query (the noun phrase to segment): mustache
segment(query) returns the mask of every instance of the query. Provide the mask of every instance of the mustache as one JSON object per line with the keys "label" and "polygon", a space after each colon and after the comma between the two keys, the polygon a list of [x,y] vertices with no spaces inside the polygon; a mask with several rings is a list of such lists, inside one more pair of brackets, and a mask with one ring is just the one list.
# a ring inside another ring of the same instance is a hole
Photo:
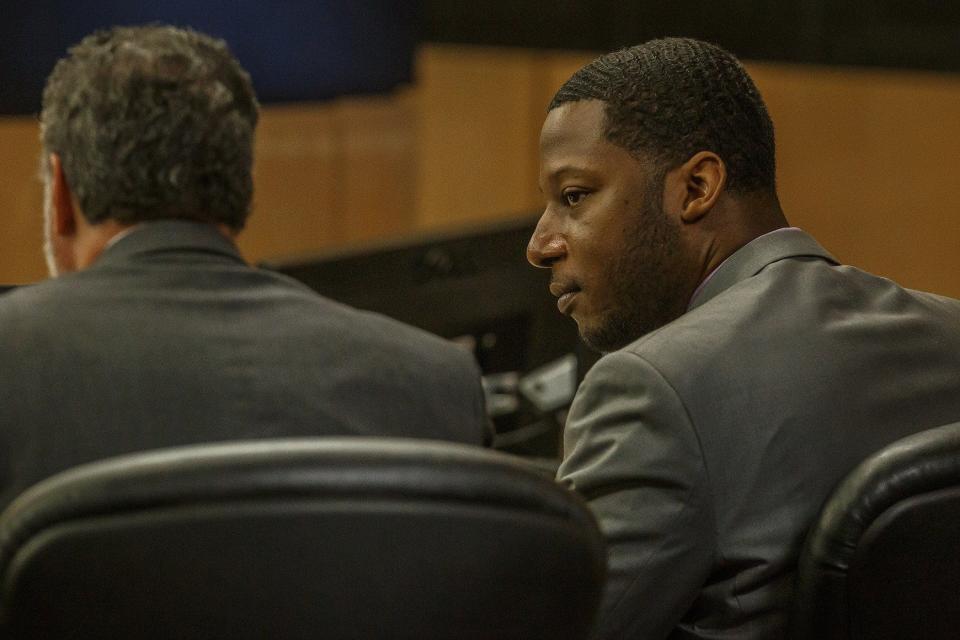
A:
{"label": "mustache", "polygon": [[560,297],[563,294],[581,290],[580,284],[574,279],[555,276],[551,278],[549,286],[550,293],[556,297]]}

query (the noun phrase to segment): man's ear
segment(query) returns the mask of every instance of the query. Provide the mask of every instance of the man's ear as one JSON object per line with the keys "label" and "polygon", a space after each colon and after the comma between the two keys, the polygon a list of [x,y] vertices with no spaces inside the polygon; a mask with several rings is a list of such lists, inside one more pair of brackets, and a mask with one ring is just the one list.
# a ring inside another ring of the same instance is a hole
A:
{"label": "man's ear", "polygon": [[676,170],[678,179],[682,182],[685,190],[685,195],[680,213],[681,220],[685,223],[694,223],[700,220],[712,209],[726,185],[727,175],[725,163],[717,154],[709,151],[700,151],[694,155],[680,167]]}
{"label": "man's ear", "polygon": [[57,154],[53,153],[49,157],[52,218],[53,233],[60,236],[71,236],[75,234],[77,229],[77,212],[73,202],[73,195],[63,171],[61,160]]}

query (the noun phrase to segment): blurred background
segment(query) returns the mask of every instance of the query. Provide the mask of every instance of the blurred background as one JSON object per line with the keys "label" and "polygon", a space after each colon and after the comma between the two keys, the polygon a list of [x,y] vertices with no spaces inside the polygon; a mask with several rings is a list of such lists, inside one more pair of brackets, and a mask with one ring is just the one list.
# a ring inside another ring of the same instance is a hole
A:
{"label": "blurred background", "polygon": [[32,3],[5,2],[0,43],[0,283],[24,283],[44,278],[41,223],[42,195],[36,172],[39,151],[37,117],[43,80],[65,48],[98,26],[155,21],[191,26],[226,39],[252,75],[264,106],[257,142],[255,209],[240,244],[251,263],[288,257],[529,216],[542,205],[537,186],[537,138],[548,100],[561,83],[578,67],[605,51],[663,35],[697,36],[719,43],[743,58],[768,103],[777,130],[780,196],[791,222],[811,232],[841,260],[893,278],[909,286],[960,297],[960,224],[953,173],[960,148],[960,3],[883,0],[756,0],[641,2],[606,0],[438,0],[276,1],[39,1]]}

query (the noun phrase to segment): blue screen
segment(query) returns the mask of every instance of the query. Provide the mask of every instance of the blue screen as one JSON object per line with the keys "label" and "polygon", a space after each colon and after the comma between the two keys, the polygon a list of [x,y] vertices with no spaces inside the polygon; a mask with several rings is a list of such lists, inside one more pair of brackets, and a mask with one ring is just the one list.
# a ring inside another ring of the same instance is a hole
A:
{"label": "blue screen", "polygon": [[56,60],[65,55],[67,48],[92,31],[109,26],[160,22],[189,27],[225,39],[243,66],[249,71],[261,102],[279,102],[325,100],[339,95],[390,91],[397,84],[410,81],[414,46],[417,38],[418,3],[399,0],[344,0],[340,2],[297,0],[154,0],[50,0],[43,2],[7,2],[0,25],[0,114],[38,113],[43,85]]}

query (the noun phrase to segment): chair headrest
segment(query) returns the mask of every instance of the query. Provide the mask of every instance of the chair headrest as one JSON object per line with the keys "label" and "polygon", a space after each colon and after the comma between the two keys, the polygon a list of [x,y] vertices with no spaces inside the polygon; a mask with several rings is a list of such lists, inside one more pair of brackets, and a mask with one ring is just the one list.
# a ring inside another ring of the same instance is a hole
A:
{"label": "chair headrest", "polygon": [[513,456],[466,445],[436,441],[401,438],[325,437],[319,438],[255,440],[179,447],[126,455],[82,465],[50,477],[21,494],[0,516],[0,567],[17,544],[48,524],[79,514],[86,516],[131,509],[202,503],[213,500],[264,499],[274,496],[365,498],[394,496],[410,500],[451,500],[527,510],[597,527],[584,502]]}

